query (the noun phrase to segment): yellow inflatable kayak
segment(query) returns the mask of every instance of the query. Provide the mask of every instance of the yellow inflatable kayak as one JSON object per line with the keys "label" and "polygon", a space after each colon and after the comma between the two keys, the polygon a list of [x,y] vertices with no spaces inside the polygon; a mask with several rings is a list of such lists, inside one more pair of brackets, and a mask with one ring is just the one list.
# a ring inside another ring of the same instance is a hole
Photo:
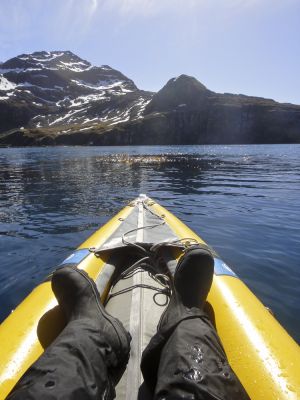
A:
{"label": "yellow inflatable kayak", "polygon": [[[197,242],[204,244],[203,240],[173,215],[153,200],[144,195],[140,195],[97,231],[60,265],[74,264],[88,273],[95,281],[108,311],[120,319],[133,337],[130,361],[127,370],[117,388],[117,399],[136,398],[138,388],[142,381],[139,368],[141,352],[155,331],[156,324],[168,301],[160,282],[156,282],[144,271],[140,271],[112,285],[114,275],[119,265],[126,263],[133,245],[151,248],[159,246],[166,248],[164,255],[170,274],[174,271],[181,248]],[[213,284],[208,297],[212,317],[231,365],[251,398],[257,400],[300,399],[300,348],[258,299],[214,251],[215,269]],[[36,288],[10,315],[0,326],[1,355],[0,360],[0,399],[4,399],[22,375],[59,333],[65,324],[51,289],[50,276]],[[130,386],[130,397],[127,393]]]}

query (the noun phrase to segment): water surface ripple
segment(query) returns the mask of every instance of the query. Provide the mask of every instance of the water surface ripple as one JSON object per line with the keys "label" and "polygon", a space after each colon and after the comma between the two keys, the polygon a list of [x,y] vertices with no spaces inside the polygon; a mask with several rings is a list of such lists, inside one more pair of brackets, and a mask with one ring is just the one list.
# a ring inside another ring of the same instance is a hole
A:
{"label": "water surface ripple", "polygon": [[279,320],[296,340],[300,343],[300,267],[300,145],[270,145],[266,146],[191,146],[137,147],[76,147],[0,149],[0,305],[0,320],[6,317],[9,313],[33,287],[78,245],[129,201],[141,193],[146,193],[161,203],[198,233],[218,251],[222,257],[275,314]]}

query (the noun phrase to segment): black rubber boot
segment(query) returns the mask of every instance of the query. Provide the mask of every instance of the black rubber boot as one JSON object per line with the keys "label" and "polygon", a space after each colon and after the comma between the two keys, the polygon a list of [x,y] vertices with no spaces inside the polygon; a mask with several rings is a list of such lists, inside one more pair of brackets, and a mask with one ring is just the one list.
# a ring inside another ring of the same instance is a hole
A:
{"label": "black rubber boot", "polygon": [[62,332],[43,354],[29,369],[23,376],[11,393],[8,399],[66,399],[112,399],[116,396],[114,388],[125,370],[129,355],[131,336],[124,328],[121,322],[107,313],[100,302],[100,297],[95,284],[84,271],[67,266],[53,273],[52,288],[59,304],[66,316],[67,324]]}
{"label": "black rubber boot", "polygon": [[205,302],[212,283],[213,276],[214,262],[211,252],[198,246],[193,246],[181,257],[175,271],[173,292],[168,306],[162,316],[158,325],[158,332],[152,339],[144,351],[142,357],[141,367],[146,385],[152,394],[154,399],[203,399],[207,400],[212,399],[216,400],[231,399],[248,399],[247,395],[228,363],[225,353],[217,333],[204,310]]}
{"label": "black rubber boot", "polygon": [[213,280],[214,260],[210,251],[197,246],[193,246],[187,250],[185,254],[181,257],[175,270],[172,294],[170,301],[160,320],[158,327],[158,331],[168,333],[173,330],[180,321],[195,315],[205,315],[203,308]]}

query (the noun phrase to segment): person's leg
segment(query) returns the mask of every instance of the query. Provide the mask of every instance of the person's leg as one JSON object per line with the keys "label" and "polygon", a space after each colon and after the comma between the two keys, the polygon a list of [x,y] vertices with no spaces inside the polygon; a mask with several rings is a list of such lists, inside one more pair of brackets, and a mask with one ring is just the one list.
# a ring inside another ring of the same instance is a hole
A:
{"label": "person's leg", "polygon": [[99,294],[94,283],[84,271],[71,267],[64,267],[54,273],[52,280],[52,287],[59,304],[67,318],[67,325],[57,338],[23,376],[9,396],[8,400],[31,399],[111,399],[115,397],[115,386],[125,369],[128,360],[130,347],[130,335],[119,321],[108,314],[101,304]]}
{"label": "person's leg", "polygon": [[158,371],[158,378],[155,390],[155,399],[173,399],[222,400],[239,400],[248,399],[246,392],[228,363],[227,358],[216,332],[207,317],[201,317],[182,321],[177,327],[166,343],[161,353],[160,361]]}
{"label": "person's leg", "polygon": [[174,277],[174,287],[170,302],[160,321],[157,334],[153,337],[144,351],[141,366],[146,384],[152,392],[155,399],[196,399],[238,400],[250,399],[228,363],[227,358],[217,333],[203,309],[204,304],[212,282],[213,272],[213,258],[208,251],[200,248],[193,248],[184,255],[178,264]]}

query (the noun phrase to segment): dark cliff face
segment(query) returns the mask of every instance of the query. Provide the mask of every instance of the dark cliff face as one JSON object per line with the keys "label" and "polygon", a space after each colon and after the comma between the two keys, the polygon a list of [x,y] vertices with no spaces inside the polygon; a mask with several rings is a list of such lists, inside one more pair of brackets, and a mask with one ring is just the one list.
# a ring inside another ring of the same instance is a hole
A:
{"label": "dark cliff face", "polygon": [[71,144],[89,145],[166,144],[229,144],[272,143],[300,143],[300,106],[289,104],[281,104],[269,99],[240,95],[214,93],[194,78],[184,75],[172,79],[156,94],[138,89],[133,82],[121,73],[107,66],[95,67],[70,52],[38,52],[30,55],[21,55],[0,65],[0,145],[50,145]]}

